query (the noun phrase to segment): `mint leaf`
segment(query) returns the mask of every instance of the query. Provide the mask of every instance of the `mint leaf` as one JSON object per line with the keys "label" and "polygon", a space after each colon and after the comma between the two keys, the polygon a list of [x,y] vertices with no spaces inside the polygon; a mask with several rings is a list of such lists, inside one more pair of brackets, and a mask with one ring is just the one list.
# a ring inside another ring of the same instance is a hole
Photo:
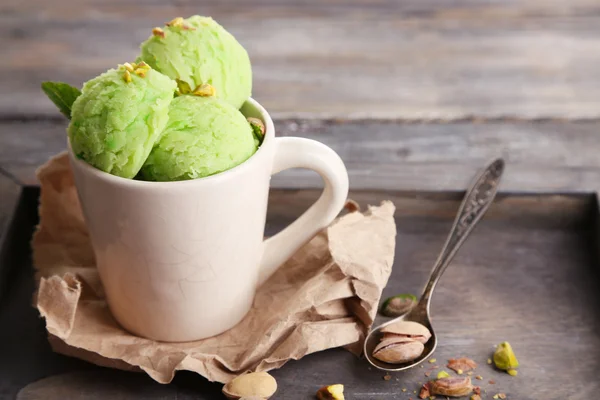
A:
{"label": "mint leaf", "polygon": [[71,109],[75,99],[81,95],[80,90],[68,84],[60,82],[42,82],[41,88],[48,97],[59,109],[61,113],[65,115],[69,119],[71,119]]}

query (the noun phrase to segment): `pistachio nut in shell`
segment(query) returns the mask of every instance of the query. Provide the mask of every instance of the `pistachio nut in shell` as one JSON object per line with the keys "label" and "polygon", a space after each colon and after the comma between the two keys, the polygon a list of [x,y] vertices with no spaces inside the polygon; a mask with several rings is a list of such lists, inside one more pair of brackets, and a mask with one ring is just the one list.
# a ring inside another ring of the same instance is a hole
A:
{"label": "pistachio nut in shell", "polygon": [[435,380],[430,382],[429,388],[432,395],[438,395],[454,397],[458,397],[465,396],[473,392],[473,386],[470,377],[449,377]]}
{"label": "pistachio nut in shell", "polygon": [[393,296],[385,300],[381,308],[380,313],[386,316],[391,317],[397,317],[402,315],[406,313],[412,309],[417,303],[417,297],[411,294],[401,294],[399,295]]}
{"label": "pistachio nut in shell", "polygon": [[255,397],[267,399],[275,393],[277,389],[277,384],[274,378],[269,374],[265,372],[255,372],[239,376],[234,379],[225,385],[222,390],[223,394],[229,399],[237,400],[246,397]]}
{"label": "pistachio nut in shell", "polygon": [[399,337],[394,338],[384,338],[375,348],[372,355],[381,361],[393,364],[399,364],[412,361],[418,358],[424,352],[424,346],[421,342]]}
{"label": "pistachio nut in shell", "polygon": [[316,394],[318,400],[345,400],[343,390],[344,392],[344,385],[340,384],[331,385],[325,386],[319,389]]}
{"label": "pistachio nut in shell", "polygon": [[493,356],[493,360],[496,367],[502,370],[506,371],[517,368],[519,364],[511,345],[507,342],[501,342],[497,347]]}
{"label": "pistachio nut in shell", "polygon": [[399,321],[392,324],[386,326],[381,329],[382,334],[383,332],[388,338],[392,334],[398,336],[412,339],[420,342],[424,344],[431,338],[431,334],[428,328],[423,325],[416,322],[410,321]]}

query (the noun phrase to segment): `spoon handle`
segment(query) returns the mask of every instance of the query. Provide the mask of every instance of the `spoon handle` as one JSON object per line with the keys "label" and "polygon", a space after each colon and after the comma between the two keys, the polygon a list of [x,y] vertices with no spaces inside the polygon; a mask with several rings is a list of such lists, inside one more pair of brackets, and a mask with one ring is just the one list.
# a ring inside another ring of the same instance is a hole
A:
{"label": "spoon handle", "polygon": [[504,160],[500,158],[494,161],[486,167],[484,171],[478,176],[464,197],[453,225],[445,244],[434,266],[429,280],[420,299],[418,308],[425,306],[428,312],[431,299],[431,295],[438,281],[454,256],[465,240],[492,203],[497,192],[497,188],[502,174],[504,170]]}

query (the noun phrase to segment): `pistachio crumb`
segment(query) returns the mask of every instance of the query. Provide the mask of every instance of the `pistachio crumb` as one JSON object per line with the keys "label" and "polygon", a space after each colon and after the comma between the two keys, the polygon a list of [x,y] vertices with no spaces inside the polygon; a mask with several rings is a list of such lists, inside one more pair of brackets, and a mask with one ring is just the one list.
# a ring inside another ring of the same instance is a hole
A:
{"label": "pistachio crumb", "polygon": [[212,85],[208,84],[202,84],[198,86],[197,86],[192,93],[193,94],[197,96],[206,97],[208,97],[215,96],[216,92],[216,90]]}
{"label": "pistachio crumb", "polygon": [[388,374],[387,374],[383,376],[383,378],[385,381],[389,381],[391,378],[392,377]]}
{"label": "pistachio crumb", "polygon": [[129,62],[125,62],[123,65],[123,66],[127,71],[132,72],[134,71],[134,67]]}
{"label": "pistachio crumb", "polygon": [[467,372],[468,377],[469,376],[472,376],[473,375],[473,371],[471,371]]}
{"label": "pistachio crumb", "polygon": [[165,33],[164,30],[159,27],[154,27],[152,31],[153,36],[157,36],[163,38],[165,37]]}
{"label": "pistachio crumb", "polygon": [[443,370],[439,372],[438,371],[437,378],[438,379],[447,378],[451,376],[445,371]]}
{"label": "pistachio crumb", "polygon": [[461,369],[459,369],[455,372],[457,372],[457,374],[462,375],[463,374],[463,370]]}
{"label": "pistachio crumb", "polygon": [[492,359],[490,358],[487,359],[487,364],[490,365],[492,364]]}
{"label": "pistachio crumb", "polygon": [[170,21],[171,22],[166,23],[166,25],[172,27],[170,26],[177,27],[182,27],[183,25],[184,19],[181,17],[177,17]]}
{"label": "pistachio crumb", "polygon": [[174,80],[176,80],[178,88],[178,92],[180,95],[183,94],[187,94],[191,93],[191,88],[189,84],[185,81],[184,81],[177,78]]}
{"label": "pistachio crumb", "polygon": [[513,376],[513,377],[518,375],[518,371],[515,369],[510,369],[506,372],[510,375]]}
{"label": "pistachio crumb", "polygon": [[498,395],[499,399],[503,399],[503,400],[507,398],[506,394],[502,393],[499,393]]}
{"label": "pistachio crumb", "polygon": [[434,363],[438,360],[434,358],[433,358],[427,361],[430,363]]}
{"label": "pistachio crumb", "polygon": [[147,69],[143,68],[137,68],[134,72],[134,73],[142,78],[144,78],[146,75]]}
{"label": "pistachio crumb", "polygon": [[489,380],[488,383],[492,385],[494,385],[496,382],[493,380]]}
{"label": "pistachio crumb", "polygon": [[401,392],[405,392],[408,390],[405,388],[400,389],[403,391]]}
{"label": "pistachio crumb", "polygon": [[130,74],[129,70],[125,70],[123,76],[123,78],[126,83],[130,83],[132,80],[131,74]]}
{"label": "pistachio crumb", "polygon": [[481,375],[477,375],[475,378],[478,380],[483,380],[483,377]]}

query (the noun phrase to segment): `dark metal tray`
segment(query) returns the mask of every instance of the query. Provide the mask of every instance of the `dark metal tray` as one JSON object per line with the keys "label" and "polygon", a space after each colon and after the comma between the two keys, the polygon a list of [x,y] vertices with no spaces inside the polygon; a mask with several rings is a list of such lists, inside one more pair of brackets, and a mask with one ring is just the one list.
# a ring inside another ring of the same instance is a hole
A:
{"label": "dark metal tray", "polygon": [[[501,194],[443,277],[434,296],[432,312],[440,344],[435,356],[441,369],[450,357],[469,356],[481,364],[475,372],[485,380],[473,380],[487,390],[484,399],[502,391],[511,399],[591,399],[600,394],[600,307],[598,259],[598,201],[594,195],[523,195]],[[106,369],[52,352],[46,338],[44,322],[32,306],[34,287],[30,240],[37,221],[38,187],[24,187],[0,249],[0,283],[4,284],[0,299],[0,398],[34,399],[221,399],[221,384],[212,384],[192,372],[179,372],[171,385],[160,385],[143,374]],[[402,292],[419,292],[445,238],[461,198],[462,193],[407,193],[370,191],[353,193],[351,197],[363,205],[390,199],[396,204],[397,245],[394,269],[384,296]],[[391,380],[383,380],[385,373],[368,367],[366,362],[341,349],[334,349],[293,361],[273,373],[280,385],[274,399],[311,399],[319,387],[326,384],[344,383],[347,399],[416,399],[414,392],[427,379],[424,374],[432,364],[404,373],[391,374]],[[317,192],[280,190],[271,192],[268,232],[277,231],[298,215],[317,196]],[[495,345],[505,340],[512,343],[522,364],[518,377],[513,378],[485,364]]]}

